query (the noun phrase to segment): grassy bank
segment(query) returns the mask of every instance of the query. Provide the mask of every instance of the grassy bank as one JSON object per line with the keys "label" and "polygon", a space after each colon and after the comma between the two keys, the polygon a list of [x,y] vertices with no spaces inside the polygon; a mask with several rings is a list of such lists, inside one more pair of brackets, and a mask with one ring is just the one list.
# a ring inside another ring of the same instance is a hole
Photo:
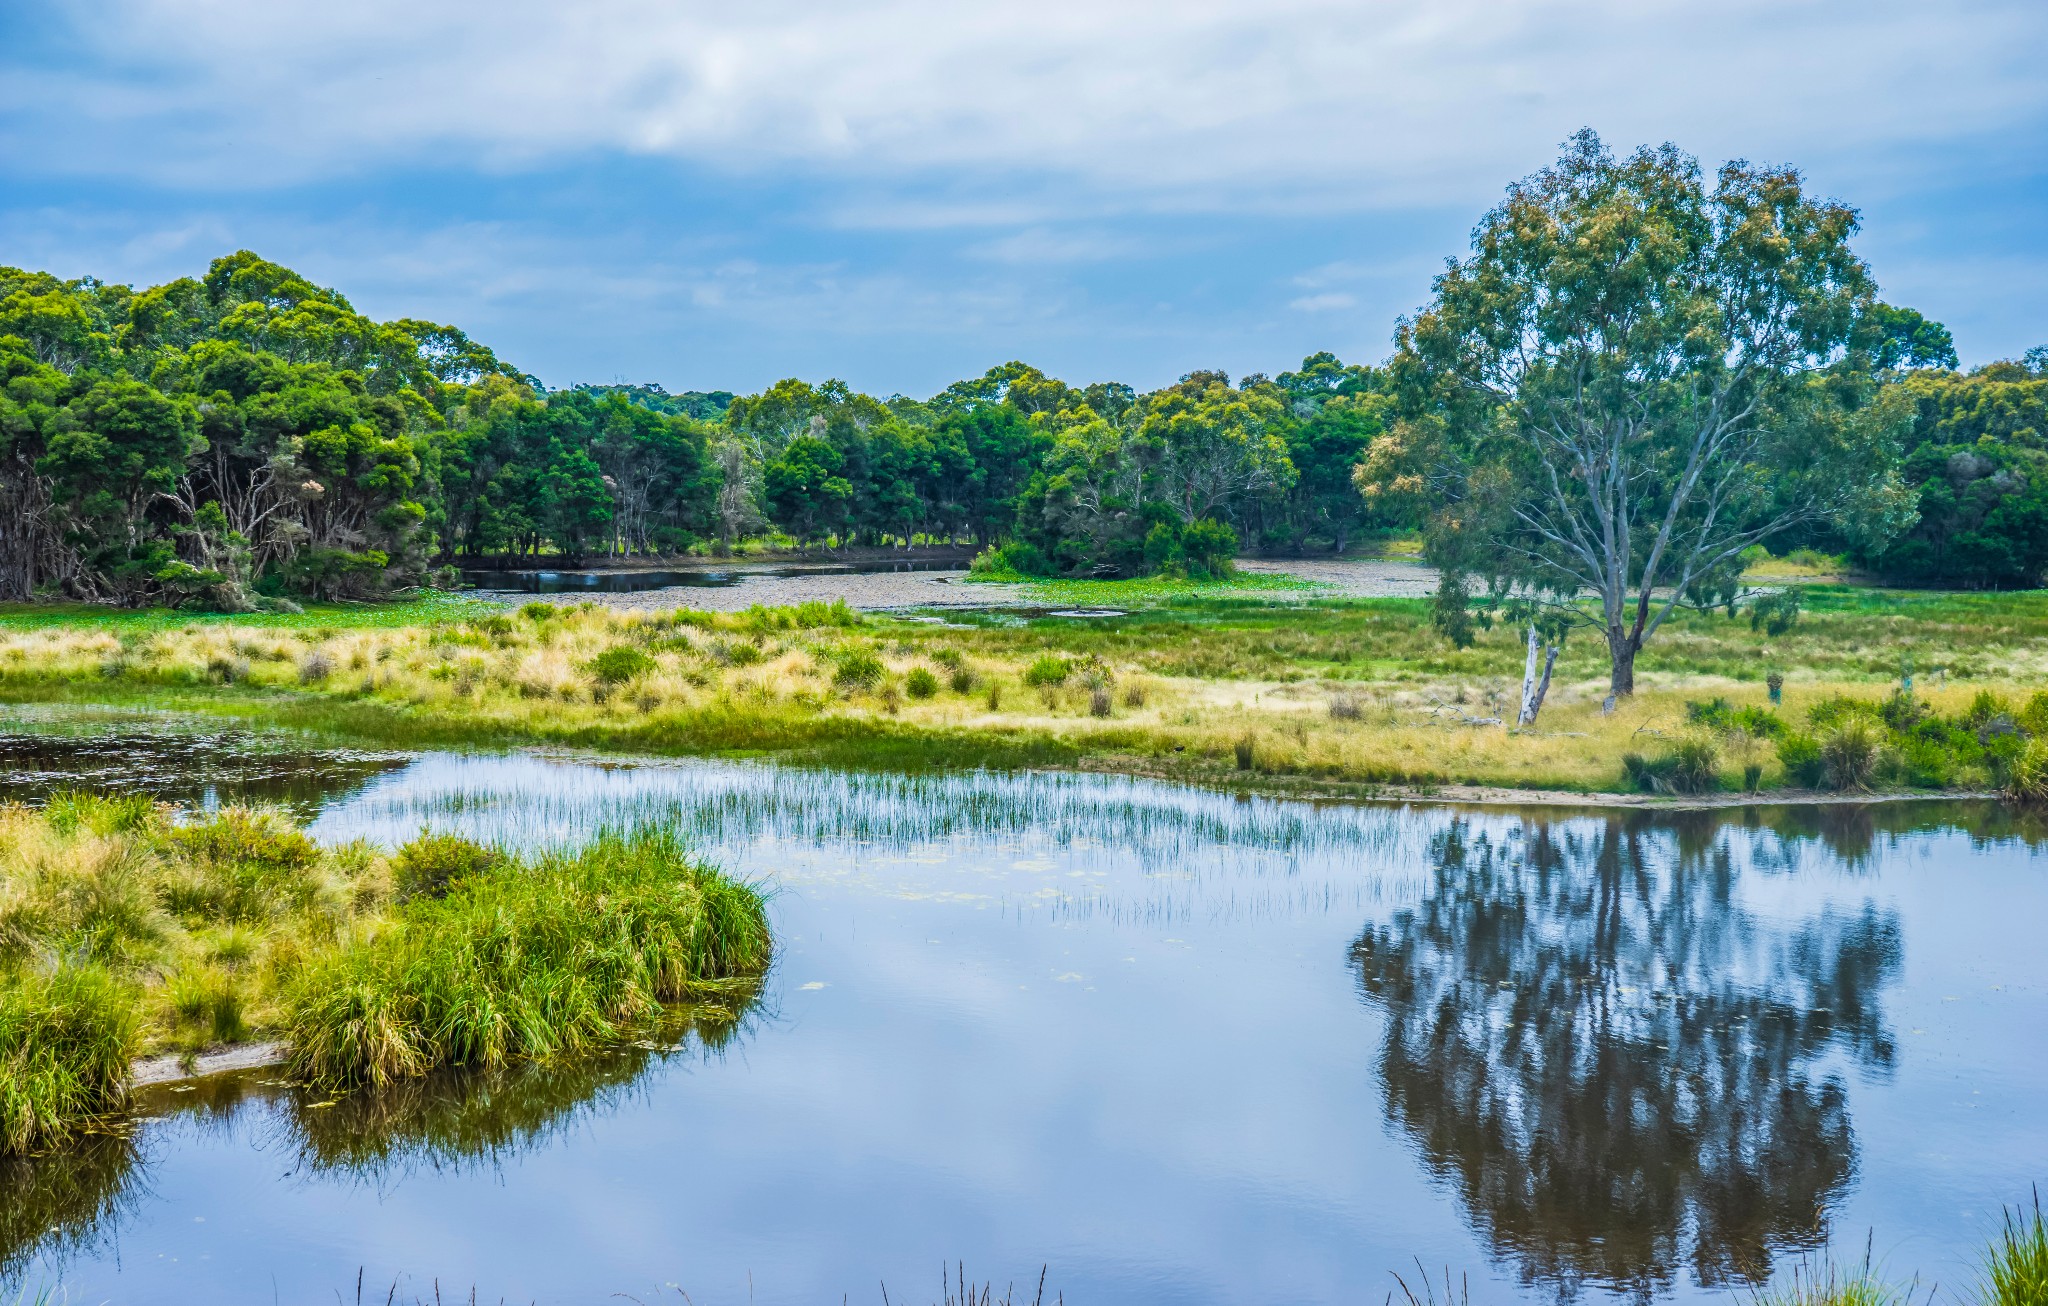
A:
{"label": "grassy bank", "polygon": [[0,1154],[40,1148],[123,1105],[130,1064],[139,1056],[281,1037],[300,1078],[332,1089],[387,1082],[453,1064],[489,1068],[606,1043],[679,1001],[739,1002],[766,965],[770,947],[760,894],[691,862],[667,831],[604,836],[580,852],[526,862],[452,838],[423,837],[389,857],[362,843],[325,849],[276,813],[231,808],[186,823],[149,801],[72,796],[36,809],[0,807]]}
{"label": "grassy bank", "polygon": [[[942,624],[860,615],[834,604],[713,615],[532,604],[514,611],[439,600],[411,610],[380,608],[353,626],[332,615],[125,625],[90,612],[0,614],[0,695],[7,699],[177,706],[409,745],[551,743],[663,753],[773,753],[814,762],[898,766],[1073,766],[1282,789],[1484,786],[1593,792],[1976,791],[2005,784],[2048,719],[2048,701],[2029,707],[2048,678],[2048,596],[1901,593],[1814,585],[1799,625],[1776,637],[1719,614],[1678,615],[1639,660],[1637,695],[1607,714],[1604,651],[1583,637],[1567,644],[1541,721],[1531,730],[1509,730],[1523,657],[1516,631],[1493,629],[1459,650],[1435,635],[1420,600],[1334,600],[1287,588],[1262,595],[1108,590],[1131,607],[1123,616],[1078,619],[950,612]],[[1765,679],[1783,677],[1782,703],[1769,703]]]}

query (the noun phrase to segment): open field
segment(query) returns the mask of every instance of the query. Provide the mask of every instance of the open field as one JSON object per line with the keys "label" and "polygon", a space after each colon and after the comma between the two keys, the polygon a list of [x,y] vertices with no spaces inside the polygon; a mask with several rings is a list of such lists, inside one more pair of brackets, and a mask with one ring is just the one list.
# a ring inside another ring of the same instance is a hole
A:
{"label": "open field", "polygon": [[[1493,629],[1462,651],[1435,635],[1421,600],[1335,598],[1292,577],[1262,576],[1224,587],[1165,582],[1073,582],[1027,587],[1040,606],[1116,605],[1122,616],[1025,618],[999,610],[872,615],[825,603],[717,614],[538,604],[508,610],[458,598],[244,620],[64,608],[0,612],[0,694],[13,700],[180,706],[412,744],[545,742],[668,753],[746,751],[870,765],[1056,765],[1305,791],[1472,786],[1592,793],[1737,790],[1974,791],[2001,785],[2035,724],[2026,703],[2048,680],[2048,595],[1916,593],[1813,584],[1798,626],[1774,638],[1721,614],[1679,614],[1656,636],[1638,662],[1639,693],[1607,715],[1604,649],[1583,635],[1567,643],[1538,726],[1509,730],[1524,654],[1516,631]],[[1850,717],[1870,723],[1863,762],[1829,774],[1800,750],[1825,745]],[[1667,786],[1656,764],[1688,740],[1695,745],[1690,781]],[[1783,704],[1769,711],[1764,679],[1783,675]],[[1910,674],[1911,703],[1876,712]]]}

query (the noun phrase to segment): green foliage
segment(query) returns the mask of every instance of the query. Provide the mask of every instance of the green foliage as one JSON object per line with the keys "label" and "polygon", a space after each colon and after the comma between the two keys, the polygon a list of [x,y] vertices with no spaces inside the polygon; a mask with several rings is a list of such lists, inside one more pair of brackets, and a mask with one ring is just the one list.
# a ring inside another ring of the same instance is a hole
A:
{"label": "green foliage", "polygon": [[886,669],[878,656],[870,649],[864,646],[850,645],[839,650],[835,655],[834,686],[842,691],[853,692],[871,690],[884,680]]}
{"label": "green foliage", "polygon": [[99,966],[67,964],[48,974],[32,972],[0,979],[0,1155],[37,1149],[68,1137],[82,1122],[123,1105],[129,1064],[139,1044],[140,1022],[135,998],[128,988]]}
{"label": "green foliage", "polygon": [[623,684],[654,671],[657,665],[654,659],[638,648],[621,644],[605,649],[590,661],[588,670],[599,683],[609,687]]}
{"label": "green foliage", "polygon": [[2003,1225],[1986,1258],[1984,1281],[1974,1297],[1979,1306],[2044,1306],[2048,1301],[2048,1228],[2037,1191],[2031,1212],[2023,1208],[2005,1211]]}
{"label": "green foliage", "polygon": [[940,688],[936,675],[929,669],[921,666],[912,668],[905,677],[904,690],[909,697],[920,700],[934,697]]}
{"label": "green foliage", "polygon": [[1867,716],[1846,713],[1819,737],[1819,751],[1822,768],[1822,782],[1828,788],[1841,791],[1867,789],[1876,774],[1885,744],[1882,732]]}
{"label": "green foliage", "polygon": [[1808,733],[1788,733],[1779,738],[1777,748],[1778,756],[1788,778],[1797,786],[1810,789],[1820,787],[1825,775],[1825,766],[1819,741]]}
{"label": "green foliage", "polygon": [[1797,623],[1805,597],[1803,586],[1791,585],[1758,597],[1750,605],[1750,626],[1753,631],[1760,630],[1767,635],[1775,637],[1790,631]]}
{"label": "green foliage", "polygon": [[418,837],[400,848],[392,858],[393,886],[401,900],[444,896],[450,886],[466,878],[488,874],[497,868],[503,859],[502,853],[457,835],[424,831]]}
{"label": "green foliage", "polygon": [[443,898],[416,898],[401,908],[398,927],[365,939],[345,940],[300,970],[286,996],[291,1072],[309,1082],[333,1088],[386,1085],[448,1064],[489,1069],[524,1060],[540,1060],[616,1041],[655,1017],[665,1003],[737,992],[767,967],[771,945],[761,894],[689,861],[673,831],[644,829],[629,835],[606,832],[582,850],[458,879]]}
{"label": "green foliage", "polygon": [[1071,673],[1072,667],[1068,660],[1057,655],[1047,654],[1036,659],[1027,667],[1022,678],[1025,684],[1034,687],[1057,687],[1065,684]]}

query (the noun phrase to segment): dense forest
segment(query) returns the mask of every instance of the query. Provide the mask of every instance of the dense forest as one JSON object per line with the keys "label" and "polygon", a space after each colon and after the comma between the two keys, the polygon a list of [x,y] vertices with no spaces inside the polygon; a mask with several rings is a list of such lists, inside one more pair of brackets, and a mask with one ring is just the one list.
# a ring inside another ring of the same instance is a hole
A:
{"label": "dense forest", "polygon": [[[418,320],[371,321],[338,294],[246,251],[216,260],[203,275],[144,290],[0,267],[0,599],[69,598],[246,609],[290,597],[367,597],[436,580],[467,559],[551,556],[574,560],[722,550],[769,535],[806,545],[953,542],[1001,546],[1001,560],[1023,572],[1108,575],[1221,571],[1238,551],[1342,551],[1364,532],[1409,524],[1370,510],[1351,473],[1397,411],[1397,371],[1318,354],[1276,377],[1198,371],[1149,394],[1112,381],[1076,387],[1014,362],[924,399],[862,395],[839,382],[782,381],[760,394],[668,393],[657,386],[581,386],[553,392],[456,328]],[[1905,387],[1918,412],[1903,464],[1920,501],[1917,521],[1861,564],[1897,580],[1976,587],[2033,586],[2048,565],[2048,351],[1960,373],[1945,330],[1905,310],[1873,326],[1887,384]]]}

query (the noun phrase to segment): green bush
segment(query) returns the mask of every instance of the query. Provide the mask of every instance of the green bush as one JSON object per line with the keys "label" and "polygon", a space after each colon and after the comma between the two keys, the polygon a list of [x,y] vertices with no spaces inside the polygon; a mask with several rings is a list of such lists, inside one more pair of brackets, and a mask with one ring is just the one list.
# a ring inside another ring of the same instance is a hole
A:
{"label": "green bush", "polygon": [[933,672],[927,668],[920,666],[912,669],[905,678],[904,687],[906,693],[913,699],[929,699],[937,694],[940,684]]}
{"label": "green bush", "polygon": [[422,897],[444,896],[449,886],[467,877],[487,874],[499,864],[503,854],[458,835],[423,831],[417,838],[400,848],[391,860],[394,888],[401,901]]}
{"label": "green bush", "polygon": [[1680,738],[1674,747],[1667,776],[1671,787],[1677,792],[1692,794],[1711,792],[1719,787],[1718,767],[1719,755],[1717,746],[1711,737],[1702,733],[1692,733]]}
{"label": "green bush", "polygon": [[534,622],[540,622],[557,616],[560,610],[553,604],[542,601],[533,601],[525,604],[519,609],[519,615]]}
{"label": "green bush", "polygon": [[761,893],[690,861],[672,829],[643,829],[627,835],[607,831],[578,853],[551,855],[529,865],[508,858],[494,871],[456,881],[444,898],[417,898],[402,907],[396,927],[367,938],[350,938],[308,961],[286,988],[284,1018],[292,1074],[322,1087],[380,1086],[449,1065],[489,1068],[583,1050],[628,1036],[667,1004],[690,998],[737,998],[749,990],[770,960],[771,942]]}
{"label": "green bush", "polygon": [[834,686],[842,691],[851,692],[872,689],[882,681],[886,673],[885,665],[871,650],[859,647],[846,647],[835,655]]}
{"label": "green bush", "polygon": [[2031,806],[2048,803],[2048,737],[2038,737],[2027,742],[2012,760],[2002,788],[2006,797],[2015,802]]}
{"label": "green bush", "polygon": [[589,672],[600,683],[608,687],[620,685],[652,672],[658,665],[654,659],[640,649],[627,645],[614,645],[597,654],[588,665]]}
{"label": "green bush", "polygon": [[1780,762],[1790,780],[1797,786],[1810,789],[1821,787],[1825,773],[1825,767],[1819,742],[1811,734],[1792,732],[1784,735],[1778,740],[1777,750]]}
{"label": "green bush", "polygon": [[2048,691],[2036,691],[2030,698],[2019,714],[2018,725],[2030,735],[2048,735]]}
{"label": "green bush", "polygon": [[0,1154],[25,1152],[60,1141],[91,1118],[112,1112],[124,1103],[129,1064],[140,1044],[139,1004],[135,993],[96,965],[66,965],[49,974],[27,974],[0,981]]}
{"label": "green bush", "polygon": [[1831,789],[1842,791],[1867,789],[1878,768],[1885,745],[1882,733],[1874,722],[1863,716],[1848,715],[1819,738],[1824,784]]}
{"label": "green bush", "polygon": [[1067,660],[1056,655],[1048,654],[1035,659],[1023,674],[1024,684],[1035,687],[1055,687],[1063,685],[1071,673],[1071,665]]}

